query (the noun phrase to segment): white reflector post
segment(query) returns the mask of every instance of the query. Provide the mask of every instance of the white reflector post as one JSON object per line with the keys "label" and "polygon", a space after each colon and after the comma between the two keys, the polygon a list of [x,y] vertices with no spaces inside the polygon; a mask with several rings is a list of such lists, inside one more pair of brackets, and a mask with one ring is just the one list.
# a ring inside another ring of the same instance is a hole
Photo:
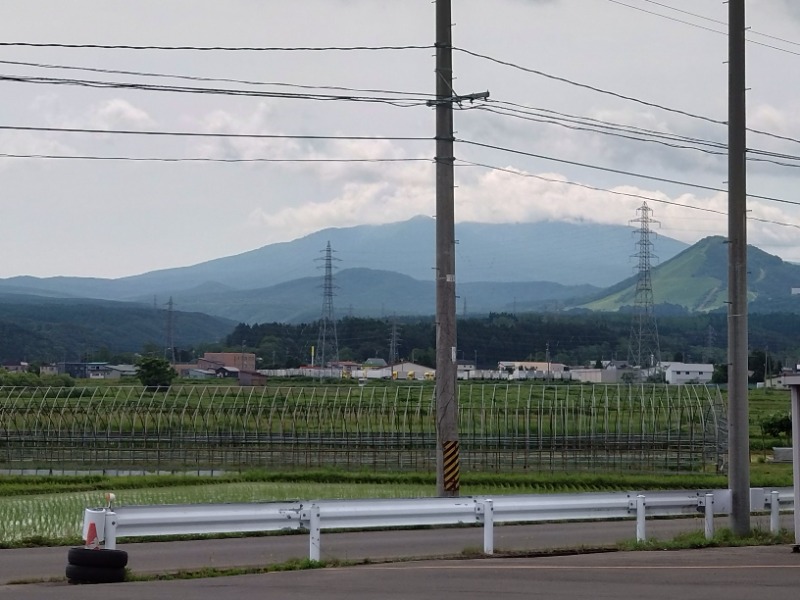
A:
{"label": "white reflector post", "polygon": [[85,547],[90,548],[99,548],[100,544],[104,541],[105,525],[105,509],[90,509],[85,509],[82,535]]}
{"label": "white reflector post", "polygon": [[636,538],[637,542],[641,542],[646,541],[646,527],[645,523],[646,511],[645,495],[638,495],[636,499]]}

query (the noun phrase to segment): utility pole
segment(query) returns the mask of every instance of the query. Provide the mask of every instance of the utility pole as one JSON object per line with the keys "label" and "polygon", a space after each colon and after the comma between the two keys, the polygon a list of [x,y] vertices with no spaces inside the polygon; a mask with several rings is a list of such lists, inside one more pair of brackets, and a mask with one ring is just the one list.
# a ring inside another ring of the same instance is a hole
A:
{"label": "utility pole", "polygon": [[455,265],[453,113],[453,102],[489,97],[487,92],[458,97],[453,90],[451,0],[436,0],[436,89],[436,99],[427,104],[435,106],[436,126],[436,358],[436,420],[437,442],[437,492],[439,496],[458,497],[460,488],[460,469],[458,419]]}
{"label": "utility pole", "polygon": [[746,91],[745,68],[745,0],[729,0],[729,46],[728,187],[728,302],[728,373],[729,425],[729,487],[731,491],[731,529],[736,536],[747,536],[750,532],[750,494],[749,419],[747,377],[748,320],[747,289],[746,174]]}
{"label": "utility pole", "polygon": [[176,363],[175,341],[174,338],[174,305],[173,298],[170,296],[167,306],[166,338],[165,357],[172,365]]}

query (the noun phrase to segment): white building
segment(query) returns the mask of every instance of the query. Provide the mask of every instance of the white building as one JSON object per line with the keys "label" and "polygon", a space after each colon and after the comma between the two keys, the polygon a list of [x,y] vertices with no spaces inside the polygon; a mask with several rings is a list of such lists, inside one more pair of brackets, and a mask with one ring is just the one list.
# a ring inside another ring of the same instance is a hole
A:
{"label": "white building", "polygon": [[694,364],[673,362],[667,365],[664,372],[667,384],[677,384],[698,383],[703,384],[711,382],[714,368],[712,364]]}

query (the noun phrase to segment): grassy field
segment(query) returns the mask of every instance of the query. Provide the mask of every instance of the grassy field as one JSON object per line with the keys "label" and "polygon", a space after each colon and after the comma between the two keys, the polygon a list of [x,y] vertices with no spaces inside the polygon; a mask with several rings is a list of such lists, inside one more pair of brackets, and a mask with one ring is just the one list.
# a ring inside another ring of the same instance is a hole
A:
{"label": "grassy field", "polygon": [[[213,477],[193,476],[110,477],[96,476],[43,477],[35,476],[0,476],[0,547],[36,544],[78,544],[84,508],[103,504],[103,492],[114,491],[120,504],[169,504],[327,498],[388,498],[433,496],[436,490],[433,472],[350,471],[308,468],[282,471],[251,470]],[[483,495],[669,489],[714,489],[727,487],[727,477],[709,472],[637,474],[577,471],[561,472],[516,470],[508,473],[463,471],[461,495]],[[789,413],[789,391],[763,389],[750,391],[751,486],[756,487],[787,487],[792,485],[791,465],[770,462],[772,447],[790,445],[790,439],[764,436],[761,421],[771,415]],[[496,416],[487,421],[484,408],[525,405],[530,397],[538,397],[542,405],[554,408],[552,414],[571,415],[579,425],[582,413],[564,401],[565,386],[527,386],[515,389],[516,396],[487,395],[488,387],[470,385],[463,396],[464,408],[478,407],[470,422],[494,430],[502,425]],[[306,383],[272,388],[273,397],[282,399],[286,411],[303,405],[303,422],[322,414],[316,409],[336,398],[332,414],[350,414],[354,420],[367,409],[363,395],[354,396],[347,387],[310,385]],[[134,387],[121,396],[111,385],[71,392],[52,406],[35,392],[0,390],[0,398],[6,408],[26,404],[39,411],[68,404],[79,407],[92,398],[108,409],[128,403],[172,402],[163,397],[153,397]],[[208,403],[208,391],[196,386],[180,391],[181,402]],[[422,398],[433,392],[431,383],[423,383],[421,388],[401,387],[415,390],[413,410],[429,410]],[[224,396],[233,405],[247,400],[247,390],[226,386]],[[374,390],[391,390],[391,398],[402,398],[396,383],[388,382],[375,386]],[[373,428],[389,430],[397,424],[365,417]],[[502,410],[490,414],[507,417]],[[381,392],[371,398],[388,397]]]}
{"label": "grassy field", "polygon": [[[117,505],[218,503],[281,500],[430,497],[435,495],[435,480],[432,473],[359,473],[330,471],[274,472],[254,471],[211,478],[191,476],[119,477],[86,476],[68,477],[0,477],[0,547],[15,547],[27,545],[66,545],[79,543],[84,508],[104,505],[103,494],[108,491],[115,492]],[[671,489],[716,489],[728,487],[725,476],[699,474],[677,475],[640,475],[568,473],[529,474],[497,474],[485,473],[465,476],[460,495],[497,495]],[[755,461],[750,481],[753,487],[791,487],[791,465],[762,463]]]}

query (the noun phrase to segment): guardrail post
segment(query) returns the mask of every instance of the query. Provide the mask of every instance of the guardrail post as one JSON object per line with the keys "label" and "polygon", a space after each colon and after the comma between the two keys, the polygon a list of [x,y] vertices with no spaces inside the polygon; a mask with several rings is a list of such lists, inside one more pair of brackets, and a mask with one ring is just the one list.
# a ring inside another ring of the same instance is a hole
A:
{"label": "guardrail post", "polygon": [[714,525],[714,495],[708,492],[705,496],[704,517],[705,515],[704,523],[705,539],[709,540],[713,539],[715,530]]}
{"label": "guardrail post", "polygon": [[493,530],[494,514],[493,500],[487,499],[483,501],[484,535],[484,554],[494,554]]}
{"label": "guardrail post", "polygon": [[636,541],[641,542],[646,541],[645,512],[646,507],[644,495],[638,495],[636,499]]}
{"label": "guardrail post", "polygon": [[770,529],[771,533],[776,534],[780,531],[780,507],[779,492],[774,490],[770,494]]}
{"label": "guardrail post", "polygon": [[105,515],[105,548],[111,550],[116,549],[117,535],[117,514],[112,510],[107,509]]}
{"label": "guardrail post", "polygon": [[320,510],[317,505],[312,505],[310,509],[309,529],[310,533],[309,548],[309,559],[315,561],[320,561],[321,537]]}

